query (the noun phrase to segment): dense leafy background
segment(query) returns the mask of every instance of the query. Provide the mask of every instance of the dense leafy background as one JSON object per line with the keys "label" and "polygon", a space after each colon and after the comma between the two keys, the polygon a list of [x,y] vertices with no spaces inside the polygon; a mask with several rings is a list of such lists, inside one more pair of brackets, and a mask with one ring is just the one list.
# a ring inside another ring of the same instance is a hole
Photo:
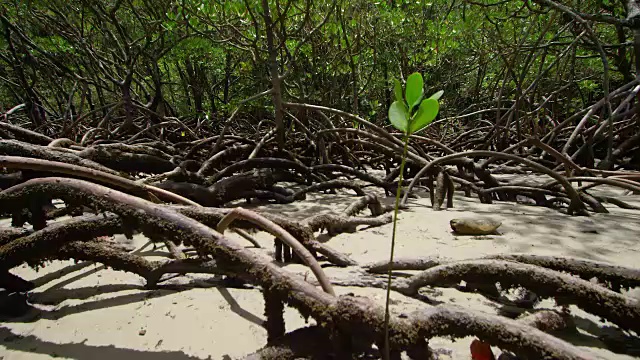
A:
{"label": "dense leafy background", "polygon": [[[582,26],[545,2],[437,0],[431,1],[270,1],[280,72],[285,74],[285,99],[322,105],[356,113],[383,125],[392,98],[392,78],[404,78],[416,70],[424,75],[427,94],[443,89],[441,117],[496,107],[518,100],[521,113],[537,121],[550,115],[549,121],[556,122],[603,97],[603,65],[592,38],[583,34]],[[240,100],[270,88],[265,32],[261,1],[129,0],[95,1],[12,1],[2,5],[2,36],[0,40],[0,102],[5,110],[19,103],[36,104],[53,117],[76,116],[95,110],[88,118],[98,123],[106,114],[105,106],[121,101],[129,89],[132,100],[164,115],[183,117],[198,116],[215,127]],[[601,22],[589,22],[606,52],[609,63],[611,90],[635,77],[632,37],[630,27]],[[623,20],[628,14],[621,1],[573,1],[562,3],[579,12]],[[251,123],[273,116],[269,97],[251,103],[241,118]],[[525,97],[518,95],[538,78],[542,70],[547,70]],[[543,109],[531,114],[549,94],[554,94]]]}

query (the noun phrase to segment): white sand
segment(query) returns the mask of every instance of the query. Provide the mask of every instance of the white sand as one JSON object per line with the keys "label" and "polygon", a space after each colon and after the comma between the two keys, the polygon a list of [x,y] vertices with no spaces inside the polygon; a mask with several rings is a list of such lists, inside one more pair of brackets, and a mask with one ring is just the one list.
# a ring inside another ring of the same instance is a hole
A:
{"label": "white sand", "polygon": [[[12,271],[41,285],[47,279],[54,279],[34,290],[35,305],[42,311],[36,318],[0,324],[0,360],[49,359],[49,354],[64,359],[137,359],[233,359],[257,350],[266,343],[266,332],[260,325],[263,320],[263,297],[257,289],[217,288],[215,277],[208,275],[183,276],[171,281],[176,286],[150,291],[142,289],[143,280],[136,275],[104,269],[97,264],[82,268],[67,262],[55,262],[38,272],[24,266]],[[477,199],[456,196],[453,209],[435,212],[430,209],[428,198],[412,201],[411,209],[400,214],[396,257],[437,256],[462,259],[500,253],[525,253],[579,257],[633,267],[637,265],[640,252],[640,212],[607,206],[611,213],[582,217],[570,217],[551,209],[510,203],[480,204]],[[365,229],[352,234],[342,234],[329,240],[328,245],[346,253],[362,264],[387,259],[392,225]],[[322,212],[341,211],[357,197],[344,194],[310,196],[308,201],[293,204],[262,206],[258,209],[299,219]],[[633,359],[633,357],[613,353],[597,340],[600,330],[599,319],[572,307],[581,335],[572,340],[597,356],[607,359]],[[474,214],[502,220],[501,235],[477,237],[454,236],[449,227],[449,219]],[[479,295],[443,288],[433,292],[433,298],[496,314],[497,304]],[[451,359],[470,359],[469,345],[472,337],[453,342],[446,339],[432,339],[432,347],[452,349]],[[394,313],[407,312],[427,305],[394,293],[392,297]],[[384,302],[384,290],[340,287],[336,289],[339,294],[351,292]],[[285,316],[288,331],[304,326],[305,322],[295,310],[287,309]],[[356,269],[325,268],[331,278],[353,277]],[[605,189],[609,193],[639,206],[640,196],[622,195],[622,191]],[[266,252],[272,250],[271,237],[259,235]],[[288,270],[308,273],[301,265],[287,265]],[[142,236],[135,236],[135,245],[144,243]],[[551,307],[551,302],[545,301],[537,307]]]}

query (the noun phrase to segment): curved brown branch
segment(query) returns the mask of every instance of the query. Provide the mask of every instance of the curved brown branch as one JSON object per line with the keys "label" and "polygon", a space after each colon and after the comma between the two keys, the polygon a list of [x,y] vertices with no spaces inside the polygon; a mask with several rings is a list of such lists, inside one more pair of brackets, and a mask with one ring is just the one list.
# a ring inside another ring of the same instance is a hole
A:
{"label": "curved brown branch", "polygon": [[[317,252],[327,257],[328,261],[338,266],[349,266],[357,264],[354,260],[324,244],[319,243],[315,238],[313,232],[310,227],[305,225],[294,222],[288,219],[270,214],[265,213],[261,215],[280,226],[297,239],[307,248]],[[219,222],[231,209],[196,208],[192,207],[172,206],[171,208],[179,212],[213,228],[215,228]],[[255,225],[240,219],[234,223],[234,227],[238,227],[246,229],[254,229]]]}
{"label": "curved brown branch", "polygon": [[291,169],[298,171],[301,175],[310,176],[310,169],[304,165],[300,163],[285,159],[277,158],[255,158],[236,162],[215,174],[209,182],[212,184],[225,177],[232,175],[235,171],[258,168],[268,168]]}
{"label": "curved brown branch", "polygon": [[253,148],[253,145],[237,145],[228,148],[222,151],[216,153],[203,163],[197,173],[200,176],[204,176],[208,175],[223,161],[227,161],[239,158],[243,156]]}
{"label": "curved brown branch", "polygon": [[278,225],[254,212],[241,208],[235,208],[223,217],[217,225],[216,230],[222,234],[231,224],[235,219],[243,219],[251,222],[259,226],[264,230],[267,231],[278,238],[295,251],[296,253],[311,270],[314,274],[325,292],[335,296],[335,293],[328,278],[312,254],[295,238]]}
{"label": "curved brown branch", "polygon": [[576,275],[585,280],[596,278],[601,282],[608,285],[612,290],[619,292],[621,288],[630,288],[640,286],[640,270],[590,260],[574,258],[526,254],[502,254],[500,255],[489,255],[484,258],[513,261],[534,265],[554,270],[566,272]]}
{"label": "curved brown branch", "polygon": [[[574,182],[590,182],[598,184],[604,184],[618,187],[636,192],[640,192],[640,185],[636,185],[636,183],[629,181],[624,181],[625,179],[617,178],[619,179],[607,178],[585,177],[571,177],[566,179],[567,181]],[[552,181],[543,185],[544,188],[550,188],[559,183],[556,181]]]}
{"label": "curved brown branch", "polygon": [[387,206],[383,205],[375,194],[367,194],[350,204],[342,213],[346,216],[354,216],[368,207],[371,212],[372,216],[378,216],[383,214],[388,211],[392,210],[392,208]]}
{"label": "curved brown branch", "polygon": [[486,342],[501,348],[532,359],[587,359],[592,358],[585,354],[577,351],[562,340],[514,320],[478,312],[472,312],[461,307],[448,305],[440,305],[429,309],[415,312],[408,316],[415,320],[420,335],[429,338],[439,336],[451,336],[460,338],[472,335],[477,337]]}
{"label": "curved brown branch", "polygon": [[473,282],[487,282],[489,278],[493,282],[500,282],[502,287],[522,286],[535,292],[538,296],[555,298],[558,304],[573,304],[588,312],[603,317],[624,329],[630,329],[636,331],[640,330],[640,305],[638,300],[627,297],[584,280],[562,273],[532,265],[500,260],[470,260],[441,265],[427,270],[408,279],[406,289],[407,293],[417,293],[419,288],[428,285],[447,284],[462,280]]}
{"label": "curved brown branch", "polygon": [[0,122],[0,129],[8,131],[21,140],[23,140],[42,145],[46,145],[50,143],[53,139],[47,136],[31,130],[25,129],[21,127],[4,122]]}
{"label": "curved brown branch", "polygon": [[[287,334],[282,338],[251,354],[244,357],[243,360],[296,359],[303,357],[325,356],[334,346],[329,340],[329,333],[320,327],[314,326],[299,329]],[[526,326],[530,326],[545,332],[556,331],[565,329],[571,326],[566,316],[554,311],[543,310],[516,320],[520,327]],[[541,341],[545,342],[547,338]],[[426,356],[429,354],[420,354]]]}
{"label": "curved brown branch", "polygon": [[390,214],[385,214],[371,218],[349,217],[340,215],[326,214],[318,214],[310,217],[304,220],[303,224],[309,227],[312,231],[316,231],[324,229],[331,235],[335,235],[346,232],[351,233],[355,232],[357,226],[364,225],[373,227],[388,224],[392,221]]}
{"label": "curved brown branch", "polygon": [[120,146],[95,145],[80,152],[78,155],[109,167],[120,171],[152,173],[152,174],[163,173],[173,170],[176,167],[170,161],[156,154],[147,153],[134,146],[121,144],[115,144]]}
{"label": "curved brown branch", "polygon": [[82,166],[112,174],[117,175],[117,172],[96,162],[83,158],[71,153],[60,151],[44,146],[38,146],[12,140],[0,140],[0,155],[34,158],[65,163]]}
{"label": "curved brown branch", "polygon": [[[478,259],[468,259],[469,261],[490,259],[511,261],[538,266],[575,275],[585,280],[598,279],[600,283],[617,292],[624,288],[629,289],[640,285],[640,270],[591,260],[560,256],[550,256],[530,254],[497,254],[495,255],[488,255]],[[392,270],[397,271],[404,271],[408,270],[417,271],[426,270],[441,265],[455,263],[453,259],[435,256],[415,258],[400,258],[393,261]],[[368,264],[363,266],[368,273],[377,274],[386,273],[389,269],[388,259]]]}
{"label": "curved brown branch", "polygon": [[333,179],[335,180],[331,180],[318,183],[312,185],[295,192],[293,196],[294,199],[303,198],[304,200],[304,195],[310,192],[329,190],[343,188],[351,189],[359,196],[364,196],[365,194],[361,187],[351,181],[347,180]]}
{"label": "curved brown branch", "polygon": [[359,179],[370,183],[392,193],[394,192],[395,188],[393,185],[373,176],[348,166],[336,164],[322,164],[311,167],[310,170],[314,172],[339,172],[345,174],[353,175]]}
{"label": "curved brown branch", "polygon": [[71,175],[93,180],[112,185],[141,195],[146,196],[147,192],[151,192],[166,200],[173,201],[180,204],[187,204],[192,205],[196,203],[176,194],[148,185],[143,185],[136,182],[120,176],[83,166],[54,161],[12,156],[0,156],[0,167],[44,171]]}
{"label": "curved brown branch", "polygon": [[8,270],[25,262],[44,259],[53,254],[63,245],[71,240],[80,240],[87,241],[100,236],[109,236],[124,232],[123,229],[123,222],[115,216],[82,216],[59,222],[54,223],[42,229],[28,235],[24,237],[13,240],[0,247],[0,268]]}

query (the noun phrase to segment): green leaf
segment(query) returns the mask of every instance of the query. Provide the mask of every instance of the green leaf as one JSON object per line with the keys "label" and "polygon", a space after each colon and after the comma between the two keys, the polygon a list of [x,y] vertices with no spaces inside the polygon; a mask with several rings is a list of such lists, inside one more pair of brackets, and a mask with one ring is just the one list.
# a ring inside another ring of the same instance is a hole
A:
{"label": "green leaf", "polygon": [[444,91],[442,90],[440,90],[429,97],[430,99],[439,100],[444,93]]}
{"label": "green leaf", "polygon": [[410,111],[419,104],[423,97],[424,90],[423,87],[424,86],[423,79],[421,74],[416,72],[410,75],[407,79],[405,97]]}
{"label": "green leaf", "polygon": [[403,102],[404,100],[402,92],[402,86],[399,80],[395,79],[394,80],[394,92],[396,101]]}
{"label": "green leaf", "polygon": [[403,101],[396,101],[391,104],[388,112],[389,120],[394,127],[399,130],[406,132],[408,125],[408,112],[406,106]]}
{"label": "green leaf", "polygon": [[421,130],[430,124],[434,120],[438,113],[439,109],[439,104],[437,100],[430,98],[422,100],[419,108],[410,125],[410,134],[415,133]]}

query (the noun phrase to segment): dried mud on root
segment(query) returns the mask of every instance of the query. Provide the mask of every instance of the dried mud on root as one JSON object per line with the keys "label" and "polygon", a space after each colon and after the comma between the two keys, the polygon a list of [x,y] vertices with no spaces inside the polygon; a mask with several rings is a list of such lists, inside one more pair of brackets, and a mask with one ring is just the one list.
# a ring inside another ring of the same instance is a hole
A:
{"label": "dried mud on root", "polygon": [[0,247],[0,269],[5,271],[24,262],[36,267],[44,261],[73,259],[77,261],[92,261],[106,264],[113,269],[137,274],[145,279],[148,287],[154,287],[164,273],[208,273],[229,275],[237,272],[230,265],[199,260],[189,259],[178,261],[148,261],[141,256],[126,252],[114,247],[112,243],[107,243],[96,240],[96,237],[123,233],[122,221],[118,218],[113,216],[83,216],[56,223]]}
{"label": "dried mud on root", "polygon": [[[640,270],[591,260],[560,256],[550,256],[527,254],[498,254],[484,256],[480,258],[466,260],[477,260],[490,259],[512,261],[538,266],[575,275],[585,280],[597,279],[601,285],[605,286],[614,291],[619,292],[623,289],[629,289],[640,285]],[[454,260],[437,256],[394,259],[392,270],[397,271],[405,271],[410,270],[419,271],[454,262]],[[388,259],[364,265],[362,266],[370,273],[386,273],[389,268]]]}
{"label": "dried mud on root", "polygon": [[572,304],[592,314],[600,316],[612,322],[625,330],[633,330],[637,332],[640,330],[640,304],[638,300],[628,297],[587,281],[565,274],[533,265],[497,260],[471,260],[456,262],[435,267],[413,276],[396,289],[401,292],[411,294],[417,293],[420,287],[429,285],[436,286],[456,283],[462,280],[475,283],[499,282],[503,288],[521,286],[536,293],[540,297],[553,297],[559,305],[567,305]]}
{"label": "dried mud on root", "polygon": [[54,223],[42,229],[23,237],[12,240],[4,245],[0,246],[0,269],[10,269],[19,265],[24,262],[36,261],[40,261],[56,253],[58,249],[68,242],[74,240],[80,240],[87,241],[100,236],[109,236],[129,232],[123,230],[123,222],[118,218],[114,216],[82,216],[59,222]]}
{"label": "dried mud on root", "polygon": [[640,270],[591,260],[562,257],[522,254],[507,254],[503,255],[486,256],[486,258],[513,261],[535,265],[553,270],[566,272],[571,274],[576,275],[585,280],[589,280],[595,278],[601,283],[614,291],[619,292],[623,289],[628,289],[640,286]]}

